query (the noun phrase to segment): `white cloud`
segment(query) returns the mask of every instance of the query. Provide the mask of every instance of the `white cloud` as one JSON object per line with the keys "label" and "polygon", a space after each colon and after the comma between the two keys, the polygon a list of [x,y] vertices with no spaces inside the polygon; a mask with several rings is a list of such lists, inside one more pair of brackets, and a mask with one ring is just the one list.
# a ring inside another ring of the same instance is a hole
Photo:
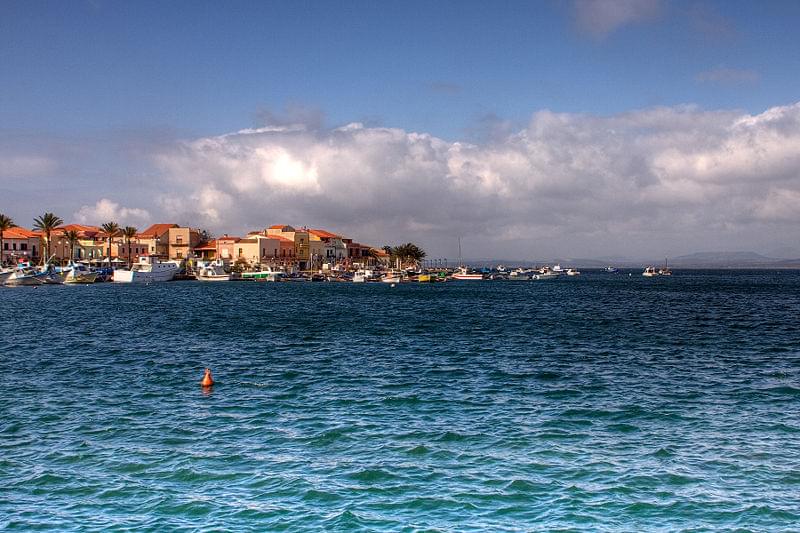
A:
{"label": "white cloud", "polygon": [[139,208],[133,208],[123,207],[109,199],[104,198],[99,200],[93,205],[84,205],[73,215],[77,222],[82,224],[99,225],[110,221],[114,221],[123,226],[128,225],[140,225],[147,224],[150,219],[150,213],[146,210]]}
{"label": "white cloud", "polygon": [[601,38],[624,26],[654,19],[661,11],[661,0],[573,0],[573,12],[576,23],[579,29],[596,38]]}
{"label": "white cloud", "polygon": [[188,141],[159,154],[156,161],[165,176],[161,206],[214,230],[253,229],[272,223],[324,224],[374,242],[413,237],[442,242],[463,234],[477,236],[496,247],[530,239],[583,247],[585,253],[637,242],[659,247],[670,239],[698,246],[705,242],[748,237],[768,225],[800,224],[800,103],[752,115],[729,111],[708,112],[691,106],[647,109],[608,117],[542,112],[534,114],[526,128],[487,144],[449,142],[431,135],[392,128],[368,128],[356,123],[332,130],[262,129]]}

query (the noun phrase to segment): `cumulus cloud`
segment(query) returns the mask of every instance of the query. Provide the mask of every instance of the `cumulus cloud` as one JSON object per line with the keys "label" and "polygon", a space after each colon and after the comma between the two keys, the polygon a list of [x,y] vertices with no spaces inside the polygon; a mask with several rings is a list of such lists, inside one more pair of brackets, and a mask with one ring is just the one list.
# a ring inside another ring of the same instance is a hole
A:
{"label": "cumulus cloud", "polygon": [[213,229],[258,228],[268,223],[304,223],[324,225],[378,242],[412,235],[453,240],[456,235],[480,236],[495,245],[505,242],[510,248],[533,237],[600,245],[637,235],[642,243],[663,239],[668,234],[707,241],[772,224],[800,224],[800,103],[750,115],[732,111],[707,111],[690,106],[639,110],[607,117],[541,111],[533,115],[525,128],[479,144],[446,141],[432,135],[393,128],[372,128],[356,123],[330,130],[295,127],[269,127],[186,141],[160,153],[155,161],[166,179],[161,206]]}
{"label": "cumulus cloud", "polygon": [[73,215],[77,222],[82,224],[99,225],[110,221],[114,221],[123,226],[128,225],[140,225],[147,224],[151,217],[149,212],[145,209],[124,207],[117,203],[107,198],[99,199],[94,205],[84,205]]}
{"label": "cumulus cloud", "polygon": [[582,31],[596,38],[601,38],[624,26],[651,20],[657,17],[661,10],[661,0],[573,0],[573,13],[576,25]]}

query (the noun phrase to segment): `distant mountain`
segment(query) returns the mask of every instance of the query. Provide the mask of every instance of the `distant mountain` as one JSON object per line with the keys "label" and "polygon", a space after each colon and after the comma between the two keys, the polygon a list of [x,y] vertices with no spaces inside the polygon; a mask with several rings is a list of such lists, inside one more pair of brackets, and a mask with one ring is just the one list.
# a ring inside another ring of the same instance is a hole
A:
{"label": "distant mountain", "polygon": [[789,246],[785,246],[771,251],[767,255],[770,257],[781,259],[796,259],[800,258],[800,248],[793,247]]}
{"label": "distant mountain", "polygon": [[707,265],[712,266],[730,266],[730,267],[743,266],[766,265],[777,262],[777,259],[764,256],[754,252],[699,252],[681,256],[670,259],[669,263],[673,266],[702,266]]}

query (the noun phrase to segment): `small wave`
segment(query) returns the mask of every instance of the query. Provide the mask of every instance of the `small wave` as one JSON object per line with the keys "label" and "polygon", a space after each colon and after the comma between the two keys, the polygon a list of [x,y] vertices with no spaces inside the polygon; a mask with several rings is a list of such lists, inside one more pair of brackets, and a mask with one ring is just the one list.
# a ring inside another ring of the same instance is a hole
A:
{"label": "small wave", "polygon": [[363,469],[348,475],[349,478],[366,483],[373,483],[390,480],[396,478],[394,474],[382,469]]}

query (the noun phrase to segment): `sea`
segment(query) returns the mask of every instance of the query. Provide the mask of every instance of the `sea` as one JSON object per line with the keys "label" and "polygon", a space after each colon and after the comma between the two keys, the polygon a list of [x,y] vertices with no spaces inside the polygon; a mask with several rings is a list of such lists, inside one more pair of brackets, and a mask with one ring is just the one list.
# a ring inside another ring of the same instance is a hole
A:
{"label": "sea", "polygon": [[[432,284],[232,283],[172,282],[143,286],[108,284],[0,288],[0,529],[27,531],[383,531],[387,532],[536,531],[800,531],[800,272],[791,271],[676,271],[672,277],[643,278],[639,272],[584,272],[580,277],[528,282],[452,282]],[[209,391],[198,385],[207,366],[217,382]]]}

